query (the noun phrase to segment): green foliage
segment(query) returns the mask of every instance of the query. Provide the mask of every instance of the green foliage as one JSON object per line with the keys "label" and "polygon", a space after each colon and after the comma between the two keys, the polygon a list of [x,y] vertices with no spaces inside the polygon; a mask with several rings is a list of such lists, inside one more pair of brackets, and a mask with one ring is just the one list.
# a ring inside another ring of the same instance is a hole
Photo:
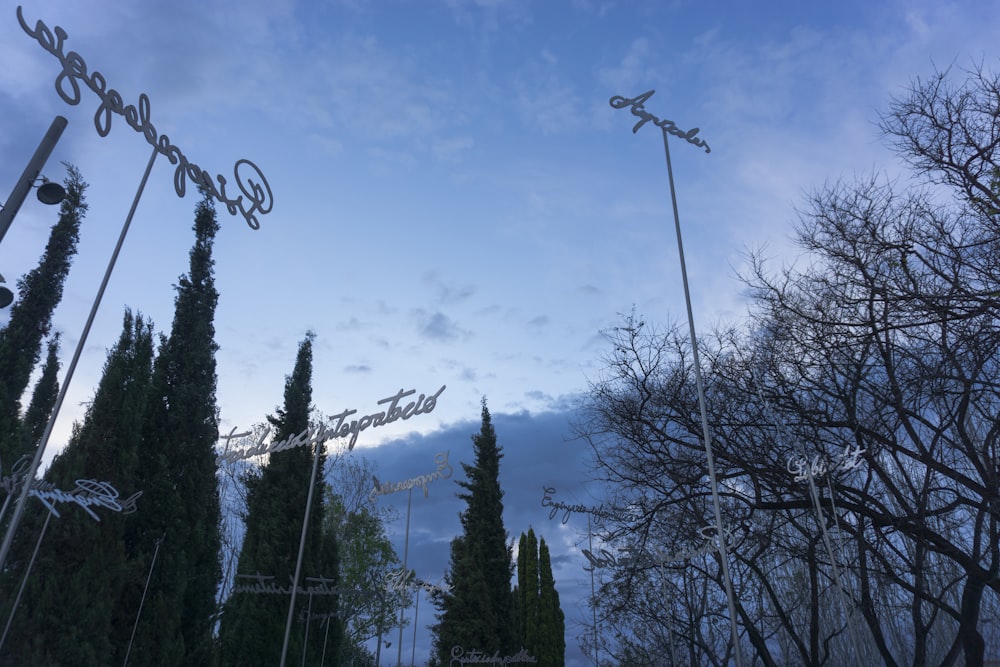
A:
{"label": "green foliage", "polygon": [[66,196],[61,205],[59,220],[53,227],[47,244],[38,266],[30,271],[18,281],[19,298],[10,308],[10,320],[0,332],[0,407],[0,461],[12,462],[24,453],[18,436],[22,396],[29,384],[31,374],[40,358],[42,340],[50,332],[52,315],[62,296],[64,282],[77,249],[80,224],[87,209],[84,194],[87,187],[78,170],[71,165],[67,165],[68,176],[64,181]]}
{"label": "green foliage", "polygon": [[536,655],[540,667],[562,667],[565,663],[565,622],[551,568],[551,560],[549,550],[543,537],[539,544],[538,568],[539,572],[539,631],[537,636],[538,646]]}
{"label": "green foliage", "polygon": [[518,586],[516,590],[516,598],[518,602],[520,635],[521,643],[528,653],[537,658],[539,667],[562,667],[565,663],[565,637],[564,616],[561,610],[552,574],[549,550],[543,537],[539,543],[532,528],[526,533],[522,533],[519,543],[517,566]]}
{"label": "green foliage", "polygon": [[[75,506],[58,504],[59,517],[51,517],[1,658],[0,664],[43,665],[74,667],[122,664],[139,599],[125,596],[130,582],[141,581],[146,572],[140,564],[127,562],[126,536],[127,514],[95,507],[99,522]],[[110,482],[120,494],[121,503],[136,490],[131,485],[138,457],[138,436],[143,421],[144,403],[151,378],[153,353],[151,324],[126,311],[121,335],[109,354],[97,389],[83,421],[75,429],[68,446],[55,458],[45,477],[60,490],[74,490],[78,478]],[[4,584],[8,592],[21,582],[30,553],[41,533],[47,511],[33,500],[18,531],[23,537],[18,548],[12,551],[11,570],[17,574]],[[139,498],[138,507],[150,511]]]}
{"label": "green foliage", "polygon": [[[212,248],[218,225],[210,197],[205,197],[197,204],[194,228],[197,235],[190,254],[190,271],[180,278],[170,336],[162,340],[156,360],[142,439],[142,451],[137,473],[138,485],[144,492],[144,511],[139,511],[130,543],[135,558],[148,568],[159,543],[160,547],[130,659],[130,665],[163,664],[205,665],[211,663],[214,644],[212,633],[221,568],[219,561],[221,519],[214,446],[218,436],[214,317],[218,294],[214,286]],[[137,601],[143,592],[140,584],[132,593]]]}
{"label": "green foliage", "polygon": [[537,637],[539,630],[539,584],[537,541],[533,529],[529,528],[528,534],[522,533],[519,543],[517,566],[518,596],[520,642],[533,655],[538,642]]}
{"label": "green foliage", "polygon": [[463,534],[451,542],[450,570],[445,579],[451,589],[448,593],[435,592],[431,597],[439,609],[438,622],[434,627],[434,650],[439,664],[449,664],[452,646],[461,646],[467,651],[478,649],[490,654],[499,651],[501,655],[513,654],[517,647],[517,624],[510,584],[513,568],[511,553],[502,519],[503,495],[499,482],[499,464],[502,457],[485,399],[482,405],[482,424],[480,432],[473,437],[475,465],[461,464],[468,480],[456,482],[466,491],[457,495],[468,504],[461,516]]}
{"label": "green foliage", "polygon": [[19,451],[26,452],[32,451],[39,442],[50,419],[59,391],[58,374],[60,366],[58,357],[60,346],[60,335],[57,333],[48,340],[46,360],[43,365],[41,375],[32,393],[32,397],[19,428]]}
{"label": "green foliage", "polygon": [[[266,466],[245,476],[247,491],[246,532],[240,552],[235,585],[254,586],[256,576],[272,577],[276,587],[289,588],[294,578],[304,515],[314,462],[312,448],[297,447],[272,453]],[[284,642],[290,595],[237,590],[225,602],[220,627],[220,665],[274,665],[279,663]],[[308,595],[301,592],[297,595],[287,657],[289,664],[303,664],[303,651],[306,664],[319,664],[324,654],[334,656],[340,651],[342,632],[337,595]],[[339,556],[336,533],[323,530],[325,507],[322,490],[324,456],[321,451],[309,521],[299,587],[304,590],[310,586],[309,579],[323,578],[330,587],[339,587]],[[308,429],[311,405],[312,349],[313,336],[310,332],[300,345],[293,372],[286,380],[283,405],[270,420],[274,440],[282,440]]]}
{"label": "green foliage", "polygon": [[331,476],[335,479],[328,489],[324,531],[336,535],[340,558],[340,583],[342,588],[360,593],[341,595],[339,611],[344,621],[345,638],[339,664],[351,664],[351,660],[367,654],[366,643],[394,626],[400,609],[411,605],[412,596],[408,590],[386,589],[387,578],[401,570],[401,562],[386,533],[386,512],[369,497],[374,469],[356,453],[350,457],[339,458],[334,464]]}

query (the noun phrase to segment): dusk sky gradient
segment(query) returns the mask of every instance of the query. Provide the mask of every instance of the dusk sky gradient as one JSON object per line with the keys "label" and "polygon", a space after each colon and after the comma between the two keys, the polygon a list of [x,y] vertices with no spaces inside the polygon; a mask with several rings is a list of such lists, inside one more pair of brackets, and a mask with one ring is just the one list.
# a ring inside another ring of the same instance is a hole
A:
{"label": "dusk sky gradient", "polygon": [[[661,135],[651,123],[632,134],[635,117],[610,107],[608,98],[656,91],[644,107],[685,130],[698,126],[712,153],[673,139],[671,152],[696,324],[701,331],[746,317],[745,292],[739,279],[748,249],[763,248],[775,267],[797,260],[788,239],[805,195],[830,183],[879,173],[892,180],[910,176],[879,136],[878,115],[914,81],[941,69],[1000,68],[1000,3],[967,1],[775,2],[444,0],[254,0],[142,2],[31,2],[23,8],[26,21],[65,29],[67,43],[131,105],[147,93],[153,122],[193,162],[232,181],[233,164],[244,157],[259,166],[273,191],[273,206],[256,231],[218,205],[220,232],[215,243],[220,430],[247,429],[275,410],[305,331],[314,330],[314,407],[328,416],[350,408],[367,415],[402,388],[430,395],[446,384],[433,412],[363,433],[355,452],[372,459],[388,481],[432,472],[434,452],[450,449],[452,465],[471,460],[471,436],[479,429],[480,400],[486,396],[504,452],[505,523],[513,539],[531,524],[550,542],[565,613],[571,666],[588,664],[576,645],[590,585],[579,550],[587,523],[550,521],[540,504],[543,483],[556,487],[565,502],[595,503],[586,491],[586,445],[571,438],[572,407],[601,373],[608,346],[601,334],[631,311],[657,323],[686,322]],[[106,138],[94,130],[99,98],[84,86],[79,106],[68,106],[55,91],[60,62],[20,28],[13,1],[0,2],[0,199],[5,199],[56,114],[70,123],[42,173],[61,182],[64,160],[77,166],[90,184],[79,249],[55,318],[65,371],[151,151],[145,139],[117,115]],[[169,332],[177,278],[187,270],[197,192],[192,186],[183,200],[173,190],[173,166],[160,156],[153,170],[57,423],[47,459],[64,444],[98,381],[107,350],[118,337],[126,305],[152,319],[157,331]],[[459,531],[454,483],[439,481],[414,504],[410,537],[411,567],[437,581],[447,565],[448,540]],[[0,271],[10,287],[38,261],[57,213],[31,196],[0,246]],[[415,654],[421,665],[429,648],[423,632]],[[421,602],[420,625],[432,620],[430,604]],[[404,492],[380,500],[406,506]]]}

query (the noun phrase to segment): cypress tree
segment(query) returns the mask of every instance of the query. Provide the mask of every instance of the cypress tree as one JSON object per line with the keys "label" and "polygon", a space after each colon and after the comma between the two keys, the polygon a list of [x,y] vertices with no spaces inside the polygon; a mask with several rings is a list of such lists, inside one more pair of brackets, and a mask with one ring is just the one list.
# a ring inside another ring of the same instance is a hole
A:
{"label": "cypress tree", "polygon": [[[214,284],[212,248],[218,225],[211,198],[206,193],[197,205],[194,226],[196,238],[190,253],[189,275],[180,277],[170,335],[162,339],[155,362],[142,438],[142,449],[137,474],[138,485],[144,492],[144,511],[137,513],[131,544],[136,558],[151,574],[129,662],[133,665],[208,665],[213,661],[215,600],[220,578],[221,516],[214,447],[218,437],[214,317],[218,296]],[[134,610],[138,610],[146,581],[139,579],[132,590]]]}
{"label": "cypress tree", "polygon": [[540,538],[539,546],[538,568],[539,574],[539,625],[537,654],[539,667],[563,667],[565,663],[565,623],[552,573],[550,554],[544,538]]}
{"label": "cypress tree", "polygon": [[34,388],[31,400],[19,428],[20,443],[18,449],[26,453],[33,452],[34,447],[39,443],[50,418],[59,392],[58,374],[60,367],[58,358],[60,346],[60,336],[58,333],[49,339],[47,346],[47,353],[40,377]]}
{"label": "cypress tree", "polygon": [[484,398],[482,405],[482,424],[480,432],[473,436],[474,465],[462,464],[467,480],[457,482],[466,491],[457,495],[468,505],[461,515],[463,534],[452,541],[449,571],[445,581],[452,587],[448,593],[435,592],[431,597],[439,609],[438,622],[434,627],[434,649],[437,664],[447,665],[451,663],[451,650],[457,646],[468,652],[475,649],[491,655],[509,655],[515,652],[518,633],[510,581],[513,573],[511,550],[503,524],[503,493],[499,483],[499,465],[502,455]]}
{"label": "cypress tree", "polygon": [[20,449],[19,426],[22,396],[29,384],[31,374],[40,358],[42,340],[50,331],[52,314],[62,297],[63,285],[77,248],[80,224],[87,209],[84,194],[87,187],[76,167],[67,164],[68,177],[64,180],[66,196],[61,204],[59,220],[53,227],[47,244],[38,266],[18,280],[19,299],[11,306],[9,322],[0,332],[0,444],[0,460],[12,462],[25,452]]}
{"label": "cypress tree", "polygon": [[540,667],[562,667],[565,663],[565,632],[564,619],[551,570],[550,553],[543,537],[539,541],[530,527],[528,533],[521,534],[517,564],[518,585],[517,598],[520,611],[519,624],[522,644],[529,654],[536,658]]}
{"label": "cypress tree", "polygon": [[529,528],[528,534],[522,533],[519,544],[517,567],[520,642],[533,655],[537,655],[537,636],[539,629],[539,583],[537,541],[533,529]]}
{"label": "cypress tree", "polygon": [[[247,489],[246,531],[240,552],[234,591],[224,605],[220,628],[220,664],[239,666],[265,665],[271,667],[279,663],[283,648],[291,585],[295,572],[303,520],[315,455],[311,446],[300,446],[270,453],[268,463],[259,472],[250,472],[245,478]],[[339,582],[337,544],[332,530],[324,531],[323,467],[325,456],[320,448],[320,461],[318,465],[302,569],[287,657],[290,664],[302,664],[305,650],[305,664],[318,665],[325,652],[328,662],[338,655],[343,626],[336,616],[338,596],[327,594],[308,595],[302,592],[312,587],[336,588]],[[281,441],[299,434],[310,427],[313,334],[309,333],[300,344],[293,372],[286,379],[283,407],[268,419],[272,428],[272,441]],[[276,586],[289,592],[284,594],[253,591],[259,584]],[[308,642],[304,640],[308,627]]]}
{"label": "cypress tree", "polygon": [[[97,390],[81,424],[76,424],[69,443],[53,462],[45,476],[58,490],[72,491],[80,479],[110,483],[119,494],[117,502],[124,507],[121,513],[99,506],[91,507],[99,522],[78,507],[63,503],[55,504],[60,516],[51,518],[2,655],[0,663],[73,667],[121,664],[135,610],[121,606],[126,582],[138,575],[126,560],[125,534],[128,514],[142,502],[131,495],[138,452],[137,434],[142,425],[144,404],[151,375],[153,353],[152,324],[126,311],[121,336],[108,355]],[[23,565],[40,534],[47,510],[33,500],[20,529],[31,538],[19,545],[16,585],[20,585]]]}

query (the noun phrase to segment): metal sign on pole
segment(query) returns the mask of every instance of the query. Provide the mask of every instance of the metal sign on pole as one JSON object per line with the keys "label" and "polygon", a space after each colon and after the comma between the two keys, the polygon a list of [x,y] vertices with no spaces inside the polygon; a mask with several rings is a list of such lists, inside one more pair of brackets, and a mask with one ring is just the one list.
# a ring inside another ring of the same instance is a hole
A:
{"label": "metal sign on pole", "polygon": [[673,121],[658,118],[644,109],[644,103],[656,92],[651,90],[634,98],[615,96],[608,101],[614,109],[630,108],[632,114],[640,119],[633,127],[633,134],[649,121],[661,128],[665,153],[682,280],[692,348],[692,362],[696,382],[708,471],[719,546],[722,575],[726,593],[736,667],[742,667],[742,656],[740,648],[735,599],[728,563],[728,555],[717,482],[700,360],[684,254],[681,230],[668,143],[668,135],[674,135],[695,146],[704,148],[706,153],[710,153],[711,149],[705,140],[696,138],[700,130],[696,127],[686,131],[680,130]]}
{"label": "metal sign on pole", "polygon": [[[224,205],[231,214],[241,214],[252,229],[260,228],[258,216],[269,213],[274,205],[271,189],[260,169],[249,160],[241,159],[234,164],[235,183],[240,193],[227,192],[227,179],[219,174],[214,181],[209,173],[190,161],[179,148],[170,142],[167,135],[158,133],[151,121],[150,100],[145,93],[140,94],[137,104],[124,105],[121,94],[109,86],[107,78],[95,69],[89,69],[79,53],[64,49],[68,34],[59,25],[52,31],[41,19],[31,27],[24,18],[22,9],[19,5],[15,13],[22,30],[59,61],[61,68],[55,87],[58,94],[68,105],[76,106],[82,101],[82,91],[87,88],[102,101],[94,118],[95,129],[101,137],[108,136],[114,116],[119,116],[152,147],[152,152],[95,298],[44,431],[35,450],[33,459],[0,548],[0,569],[4,566],[27,500],[31,482],[35,477],[97,312],[156,158],[161,153],[175,166],[174,191],[182,198],[185,194],[188,179]],[[65,125],[57,118],[50,130],[57,139]],[[46,142],[56,142],[47,135],[38,151],[44,154]]]}

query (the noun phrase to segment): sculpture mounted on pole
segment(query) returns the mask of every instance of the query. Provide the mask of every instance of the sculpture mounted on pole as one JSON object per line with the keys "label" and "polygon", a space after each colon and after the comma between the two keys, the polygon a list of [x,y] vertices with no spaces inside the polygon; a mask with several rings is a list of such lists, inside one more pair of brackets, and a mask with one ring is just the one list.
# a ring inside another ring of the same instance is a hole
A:
{"label": "sculpture mounted on pole", "polygon": [[[656,91],[652,90],[633,98],[614,96],[608,101],[614,109],[630,108],[632,114],[640,119],[633,127],[634,134],[648,121],[661,128],[666,159],[680,265],[692,350],[692,363],[696,381],[711,494],[718,536],[724,536],[726,532],[722,519],[717,480],[705,399],[705,395],[685,261],[680,223],[667,136],[674,135],[695,146],[704,148],[706,153],[710,153],[711,149],[705,140],[695,138],[701,129],[696,127],[685,132],[679,129],[673,121],[660,119],[645,110],[644,104]],[[739,643],[735,597],[728,565],[728,551],[725,539],[720,537],[718,541],[721,567],[727,598],[736,667],[742,667],[742,658]]]}

